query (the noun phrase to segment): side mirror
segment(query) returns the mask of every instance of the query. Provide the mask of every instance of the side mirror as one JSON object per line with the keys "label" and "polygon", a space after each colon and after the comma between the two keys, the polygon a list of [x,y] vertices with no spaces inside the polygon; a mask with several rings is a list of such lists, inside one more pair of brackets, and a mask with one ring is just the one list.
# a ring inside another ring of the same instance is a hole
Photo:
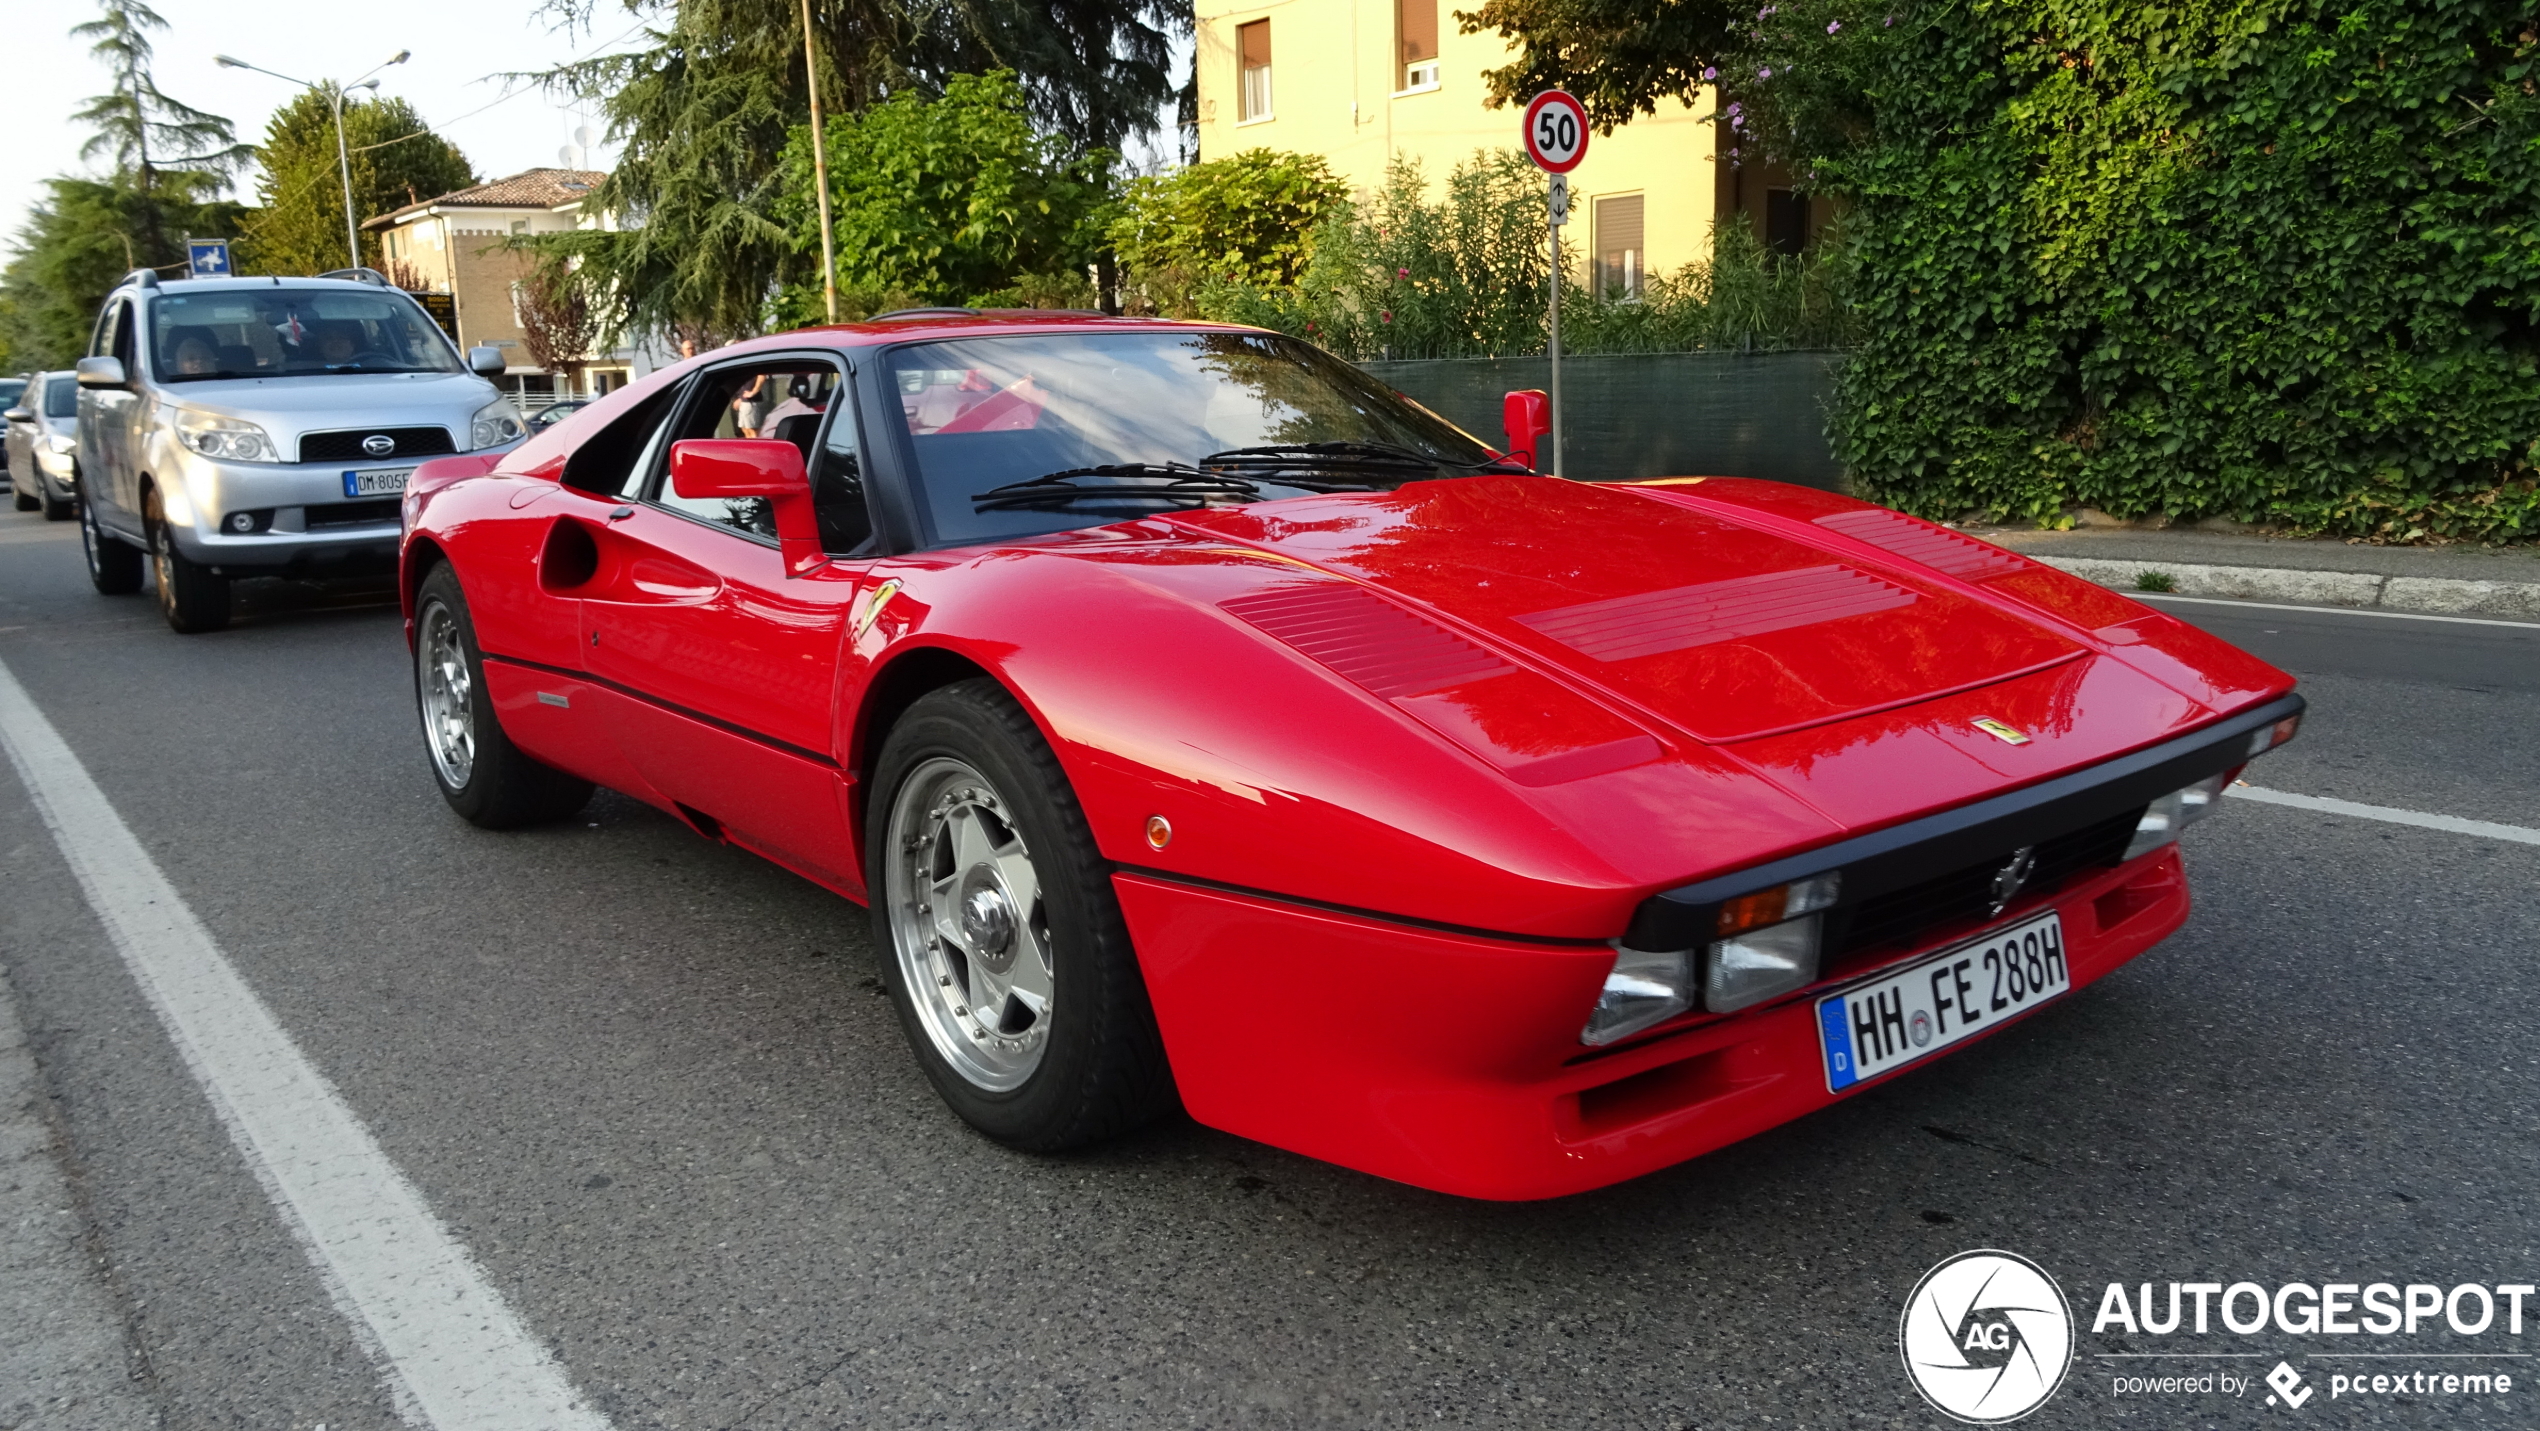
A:
{"label": "side mirror", "polygon": [[129,382],[120,359],[109,356],[79,358],[75,365],[75,381],[79,387],[94,389],[128,389]]}
{"label": "side mirror", "polygon": [[32,422],[35,415],[32,410],[24,407],[9,407],[4,413],[0,413],[0,419],[10,423]]}
{"label": "side mirror", "polygon": [[473,347],[468,354],[468,365],[471,371],[479,375],[494,376],[502,374],[508,365],[502,349],[488,343]]}
{"label": "side mirror", "polygon": [[1506,393],[1503,400],[1503,421],[1508,454],[1533,469],[1543,470],[1543,458],[1550,456],[1545,446],[1552,427],[1548,395],[1543,390],[1519,390]]}
{"label": "side mirror", "polygon": [[679,497],[691,499],[769,499],[787,575],[798,575],[823,561],[811,491],[801,450],[791,442],[767,439],[691,439],[672,443],[669,456],[671,488]]}

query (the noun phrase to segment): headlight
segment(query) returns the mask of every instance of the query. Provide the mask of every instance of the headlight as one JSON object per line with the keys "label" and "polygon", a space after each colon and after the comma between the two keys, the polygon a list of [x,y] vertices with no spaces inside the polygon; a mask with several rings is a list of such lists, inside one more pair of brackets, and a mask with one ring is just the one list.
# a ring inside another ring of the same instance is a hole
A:
{"label": "headlight", "polygon": [[190,450],[210,458],[229,461],[267,463],[277,461],[275,450],[264,431],[257,425],[226,416],[180,408],[175,411],[174,424],[178,438]]}
{"label": "headlight", "polygon": [[525,429],[522,420],[507,398],[497,400],[478,411],[471,420],[471,450],[498,446],[515,441],[524,435]]}
{"label": "headlight", "polygon": [[2177,840],[2182,829],[2205,816],[2221,799],[2228,777],[2226,773],[2216,775],[2156,799],[2148,806],[2124,855],[2123,860],[2131,860]]}
{"label": "headlight", "polygon": [[1697,988],[1705,1010],[1729,1013],[1814,983],[1820,964],[1822,911],[1834,904],[1841,886],[1839,870],[1776,886],[1723,902],[1714,929],[1721,936],[1700,950],[1646,951],[1620,946],[1580,1041],[1601,1046],[1649,1028],[1691,1008]]}
{"label": "headlight", "polygon": [[76,438],[68,436],[52,435],[44,438],[44,445],[51,452],[57,455],[70,455],[76,451]]}

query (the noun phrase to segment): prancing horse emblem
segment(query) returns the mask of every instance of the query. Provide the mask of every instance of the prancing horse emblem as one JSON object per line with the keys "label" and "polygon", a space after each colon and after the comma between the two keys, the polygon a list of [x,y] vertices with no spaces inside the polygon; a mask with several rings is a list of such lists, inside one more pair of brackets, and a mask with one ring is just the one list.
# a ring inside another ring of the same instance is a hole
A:
{"label": "prancing horse emblem", "polygon": [[364,438],[360,444],[364,452],[373,457],[386,457],[396,450],[396,440],[385,434],[374,434]]}
{"label": "prancing horse emblem", "polygon": [[2032,875],[2036,861],[2035,846],[2019,848],[1994,874],[1991,886],[1991,902],[1987,917],[1998,916],[2014,900]]}
{"label": "prancing horse emblem", "polygon": [[2017,727],[1994,718],[1987,716],[1974,719],[1971,724],[1980,730],[2010,745],[2019,746],[2031,743],[2031,737]]}

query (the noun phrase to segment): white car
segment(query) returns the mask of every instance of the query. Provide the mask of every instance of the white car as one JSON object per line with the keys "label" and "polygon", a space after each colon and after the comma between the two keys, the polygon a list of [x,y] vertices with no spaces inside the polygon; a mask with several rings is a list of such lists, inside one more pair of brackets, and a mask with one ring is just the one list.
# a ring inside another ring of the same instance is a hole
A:
{"label": "white car", "polygon": [[146,269],[133,274],[105,300],[88,355],[76,363],[81,528],[93,584],[107,594],[137,592],[147,551],[165,618],[180,633],[216,630],[228,623],[230,581],[261,576],[307,578],[388,574],[396,570],[402,493],[417,463],[443,454],[506,451],[526,435],[518,410],[484,375],[504,366],[500,349],[484,346],[464,357],[418,303],[365,269],[351,277],[198,279],[164,283]]}
{"label": "white car", "polygon": [[68,520],[76,510],[76,428],[77,390],[73,373],[62,371],[33,373],[6,411],[6,457],[17,511],[42,510],[47,520]]}

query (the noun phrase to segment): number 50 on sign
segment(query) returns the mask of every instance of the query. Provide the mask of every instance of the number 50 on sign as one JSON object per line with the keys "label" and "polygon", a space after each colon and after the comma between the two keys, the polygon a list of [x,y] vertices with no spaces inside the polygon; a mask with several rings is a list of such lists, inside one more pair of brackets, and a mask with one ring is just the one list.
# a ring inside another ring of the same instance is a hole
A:
{"label": "number 50 on sign", "polygon": [[1588,144],[1588,125],[1583,105],[1571,94],[1558,89],[1544,91],[1533,98],[1525,112],[1523,135],[1528,154],[1539,167],[1553,174],[1567,174],[1583,160]]}

